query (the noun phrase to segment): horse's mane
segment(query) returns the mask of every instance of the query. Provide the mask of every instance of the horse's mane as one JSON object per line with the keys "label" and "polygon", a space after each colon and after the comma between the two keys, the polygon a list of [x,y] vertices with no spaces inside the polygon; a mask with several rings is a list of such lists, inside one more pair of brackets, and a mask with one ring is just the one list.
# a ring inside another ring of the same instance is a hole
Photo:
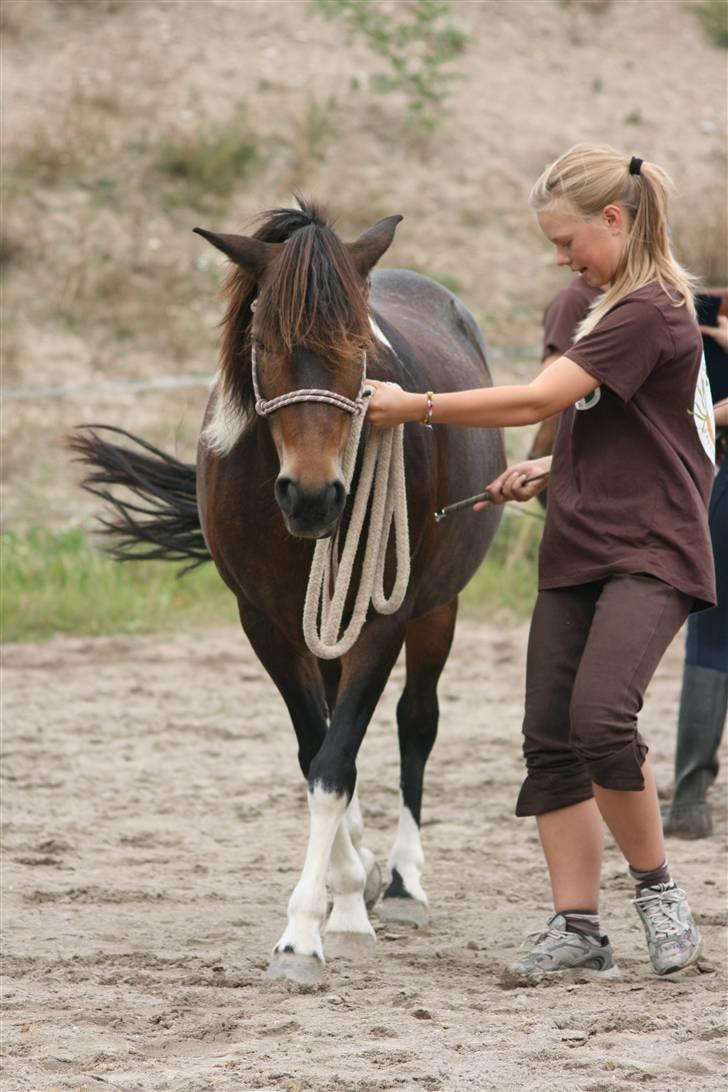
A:
{"label": "horse's mane", "polygon": [[[286,353],[295,345],[305,347],[318,354],[334,369],[361,365],[361,353],[370,347],[370,332],[366,300],[347,250],[317,205],[299,199],[299,209],[276,209],[262,215],[263,222],[253,234],[253,238],[269,243],[287,243],[272,260],[267,271],[265,289],[259,294],[256,306],[256,334],[259,342],[275,352]],[[222,287],[228,302],[225,316],[220,368],[225,401],[229,409],[242,413],[250,412],[254,400],[250,362],[251,307],[259,288],[249,272],[235,264]]]}

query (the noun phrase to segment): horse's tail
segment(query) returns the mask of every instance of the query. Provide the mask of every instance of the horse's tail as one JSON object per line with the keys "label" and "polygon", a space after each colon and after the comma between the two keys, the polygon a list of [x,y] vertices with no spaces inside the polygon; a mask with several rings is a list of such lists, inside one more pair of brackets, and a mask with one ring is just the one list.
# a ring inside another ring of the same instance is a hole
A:
{"label": "horse's tail", "polygon": [[[81,482],[83,488],[105,502],[112,509],[108,516],[100,516],[99,521],[113,541],[107,552],[118,561],[160,559],[186,563],[180,575],[211,559],[203,537],[196,500],[196,472],[194,464],[183,463],[122,429],[104,425],[89,425],[67,437],[67,444],[82,463],[93,469]],[[132,441],[141,451],[111,443],[97,435],[100,430],[123,436]],[[125,487],[137,500],[121,499],[112,491],[112,487]]]}

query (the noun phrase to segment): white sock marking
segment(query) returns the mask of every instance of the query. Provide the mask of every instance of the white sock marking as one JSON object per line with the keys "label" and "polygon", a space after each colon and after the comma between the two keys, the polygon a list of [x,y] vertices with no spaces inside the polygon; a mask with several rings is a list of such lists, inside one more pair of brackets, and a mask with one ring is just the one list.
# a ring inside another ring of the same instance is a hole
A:
{"label": "white sock marking", "polygon": [[320,930],[326,911],[326,875],[335,839],[347,806],[345,796],[324,791],[320,786],[316,785],[308,794],[310,818],[309,839],[306,856],[301,876],[290,898],[288,906],[288,925],[275,950],[282,951],[288,946],[297,954],[317,956],[323,962],[323,953]]}
{"label": "white sock marking", "polygon": [[421,883],[421,875],[425,861],[422,849],[419,828],[410,811],[401,798],[401,803],[398,830],[389,858],[389,868],[398,872],[408,893],[414,898],[428,905],[428,899]]}

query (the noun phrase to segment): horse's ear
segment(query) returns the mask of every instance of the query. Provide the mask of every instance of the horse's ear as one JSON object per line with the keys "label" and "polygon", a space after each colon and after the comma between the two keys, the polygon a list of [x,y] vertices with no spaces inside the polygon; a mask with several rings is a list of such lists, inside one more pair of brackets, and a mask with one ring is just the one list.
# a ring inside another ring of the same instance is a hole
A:
{"label": "horse's ear", "polygon": [[364,232],[355,242],[348,244],[348,249],[353,262],[358,272],[362,277],[366,277],[391,244],[398,223],[404,218],[400,215],[393,215],[380,220]]}
{"label": "horse's ear", "polygon": [[246,270],[257,280],[262,274],[271,259],[280,248],[280,244],[274,244],[266,243],[252,237],[229,234],[219,234],[196,227],[192,230],[201,236],[222,252],[234,262]]}

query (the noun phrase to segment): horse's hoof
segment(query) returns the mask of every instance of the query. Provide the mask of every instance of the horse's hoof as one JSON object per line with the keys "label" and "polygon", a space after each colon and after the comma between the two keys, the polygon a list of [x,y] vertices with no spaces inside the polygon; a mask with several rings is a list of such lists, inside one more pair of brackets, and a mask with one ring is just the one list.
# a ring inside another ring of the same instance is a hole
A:
{"label": "horse's hoof", "polygon": [[324,951],[327,959],[345,958],[351,960],[358,961],[369,960],[376,952],[376,938],[373,934],[349,932],[326,932],[324,936]]}
{"label": "horse's hoof", "polygon": [[369,910],[373,907],[381,895],[383,884],[383,878],[381,869],[377,862],[373,861],[367,876],[364,894],[365,907]]}
{"label": "horse's hoof", "polygon": [[428,922],[428,906],[421,901],[411,897],[389,897],[385,896],[382,901],[379,913],[381,919],[386,922],[393,922],[423,926]]}
{"label": "horse's hoof", "polygon": [[319,957],[312,955],[302,955],[291,952],[274,952],[266,974],[269,979],[284,979],[299,986],[310,987],[318,986],[323,980],[324,966]]}

